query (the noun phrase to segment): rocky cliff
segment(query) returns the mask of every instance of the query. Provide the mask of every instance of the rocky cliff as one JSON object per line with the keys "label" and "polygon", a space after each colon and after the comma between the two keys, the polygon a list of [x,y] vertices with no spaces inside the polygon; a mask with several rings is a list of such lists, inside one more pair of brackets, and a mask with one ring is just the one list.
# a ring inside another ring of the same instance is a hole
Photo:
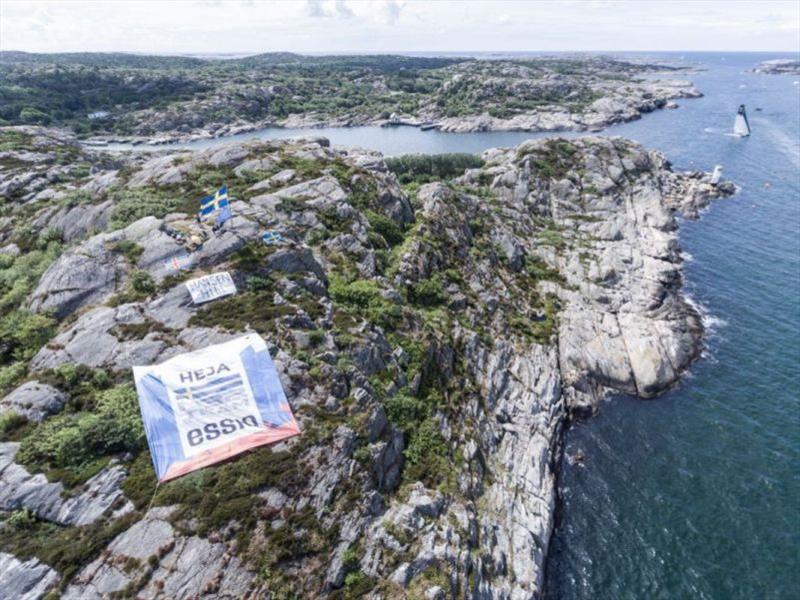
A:
{"label": "rocky cliff", "polygon": [[[5,396],[0,402],[0,582],[10,598],[40,598],[60,590],[65,598],[187,598],[394,597],[523,599],[539,597],[552,527],[561,434],[571,415],[590,411],[608,389],[649,397],[674,384],[698,353],[703,335],[700,317],[682,295],[676,211],[691,215],[715,197],[732,193],[732,185],[712,186],[704,173],[674,173],[664,157],[618,137],[539,141],[484,152],[484,165],[455,179],[401,188],[377,152],[332,147],[322,138],[234,145],[196,153],[118,157],[88,154],[60,131],[8,128],[0,131],[4,212],[0,226],[1,385]],[[157,487],[130,383],[130,365],[149,364],[252,330],[266,338],[303,435],[273,448],[265,448]],[[216,235],[197,231],[190,214],[202,194],[226,181],[235,215]],[[181,281],[219,269],[231,271],[240,293],[197,308]],[[258,237],[265,230],[280,231],[283,242],[267,247]],[[184,238],[207,235],[200,248],[187,252]]]}

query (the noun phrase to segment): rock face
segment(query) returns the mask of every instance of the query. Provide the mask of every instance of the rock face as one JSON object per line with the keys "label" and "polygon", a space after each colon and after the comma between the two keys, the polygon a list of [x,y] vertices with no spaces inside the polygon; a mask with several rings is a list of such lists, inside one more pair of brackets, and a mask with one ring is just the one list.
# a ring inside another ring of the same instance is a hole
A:
{"label": "rock face", "polygon": [[25,600],[40,600],[51,588],[57,584],[59,578],[57,572],[43,564],[38,559],[33,558],[23,562],[9,554],[0,553],[0,590],[3,598]]}
{"label": "rock face", "polygon": [[13,411],[24,416],[29,420],[40,422],[47,415],[60,411],[67,399],[66,394],[51,386],[34,381],[30,381],[21,385],[0,401],[0,413]]}
{"label": "rock face", "polygon": [[120,485],[127,475],[125,469],[117,465],[106,469],[87,481],[80,493],[67,498],[61,497],[65,487],[60,483],[50,483],[43,474],[32,475],[22,466],[13,462],[19,446],[16,442],[0,443],[0,509],[8,511],[26,508],[34,513],[39,518],[65,525],[79,526],[94,523],[113,507],[119,505],[114,512],[114,516],[121,516],[131,511],[134,507],[125,500],[120,489]]}
{"label": "rock face", "polygon": [[[254,576],[241,568],[239,559],[230,555],[225,544],[212,543],[205,539],[179,536],[167,519],[172,511],[168,507],[151,509],[141,520],[112,541],[102,556],[84,568],[76,577],[75,584],[68,587],[62,596],[66,600],[101,600],[115,593],[121,593],[144,577],[148,584],[138,593],[139,597],[193,598],[208,594],[221,599],[236,599],[245,597]],[[122,564],[136,564],[123,569]]]}
{"label": "rock face", "polygon": [[[191,252],[168,231],[186,221],[183,214],[141,218],[121,230],[74,238],[45,272],[22,306],[61,318],[55,335],[26,362],[28,381],[7,395],[0,406],[48,425],[67,398],[56,378],[78,363],[124,383],[129,366],[153,363],[254,330],[265,338],[303,435],[278,447],[256,451],[156,488],[146,449],[99,451],[107,466],[72,489],[14,461],[21,441],[0,443],[0,510],[33,512],[38,527],[57,522],[74,535],[97,536],[97,545],[66,573],[57,573],[16,547],[18,532],[0,547],[0,582],[12,577],[20,593],[38,597],[58,580],[67,599],[127,596],[143,598],[388,597],[531,599],[540,597],[554,517],[561,434],[572,416],[592,412],[608,390],[650,397],[674,384],[700,352],[703,331],[699,316],[683,296],[676,212],[692,217],[713,198],[734,193],[731,184],[712,185],[706,173],[674,173],[664,157],[618,137],[539,141],[484,152],[485,165],[450,181],[417,186],[412,203],[376,152],[331,148],[325,139],[239,145],[196,154],[139,159],[118,167],[125,184],[181,189],[195,169],[229,169],[235,218]],[[186,255],[179,277],[223,270],[231,271],[239,294],[198,307],[192,304],[184,284],[168,278],[163,261]],[[25,240],[10,233],[3,239],[12,262]],[[130,295],[138,271],[149,274],[151,286]],[[281,232],[280,240],[268,246],[259,239],[264,230]],[[36,214],[61,214],[57,199]],[[43,577],[41,587],[31,587],[34,573]]]}

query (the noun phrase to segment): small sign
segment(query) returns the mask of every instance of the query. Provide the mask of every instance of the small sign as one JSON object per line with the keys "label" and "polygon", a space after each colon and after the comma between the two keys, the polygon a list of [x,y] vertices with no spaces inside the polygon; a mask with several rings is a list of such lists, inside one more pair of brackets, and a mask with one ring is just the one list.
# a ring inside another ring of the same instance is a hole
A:
{"label": "small sign", "polygon": [[237,290],[235,285],[229,272],[221,272],[186,281],[186,286],[195,304],[199,304],[229,295],[236,294]]}

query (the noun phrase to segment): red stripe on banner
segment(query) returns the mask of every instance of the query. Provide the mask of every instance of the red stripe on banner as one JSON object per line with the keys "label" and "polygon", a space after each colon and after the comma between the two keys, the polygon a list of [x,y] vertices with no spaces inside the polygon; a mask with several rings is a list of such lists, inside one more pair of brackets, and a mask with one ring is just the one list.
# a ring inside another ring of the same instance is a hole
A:
{"label": "red stripe on banner", "polygon": [[300,429],[293,417],[290,422],[279,427],[266,427],[260,431],[240,438],[230,443],[204,452],[190,459],[176,463],[170,466],[166,473],[159,481],[164,482],[184,475],[195,470],[220,462],[254,447],[279,442],[300,434]]}

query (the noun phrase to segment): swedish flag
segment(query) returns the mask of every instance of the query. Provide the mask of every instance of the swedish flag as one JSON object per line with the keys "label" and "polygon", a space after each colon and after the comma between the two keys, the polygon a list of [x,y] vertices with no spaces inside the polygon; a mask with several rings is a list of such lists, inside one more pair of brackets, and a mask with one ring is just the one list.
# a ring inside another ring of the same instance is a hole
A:
{"label": "swedish flag", "polygon": [[227,186],[222,186],[214,195],[210,195],[202,199],[200,208],[199,217],[203,220],[216,211],[221,210],[223,214],[225,213],[230,214]]}

